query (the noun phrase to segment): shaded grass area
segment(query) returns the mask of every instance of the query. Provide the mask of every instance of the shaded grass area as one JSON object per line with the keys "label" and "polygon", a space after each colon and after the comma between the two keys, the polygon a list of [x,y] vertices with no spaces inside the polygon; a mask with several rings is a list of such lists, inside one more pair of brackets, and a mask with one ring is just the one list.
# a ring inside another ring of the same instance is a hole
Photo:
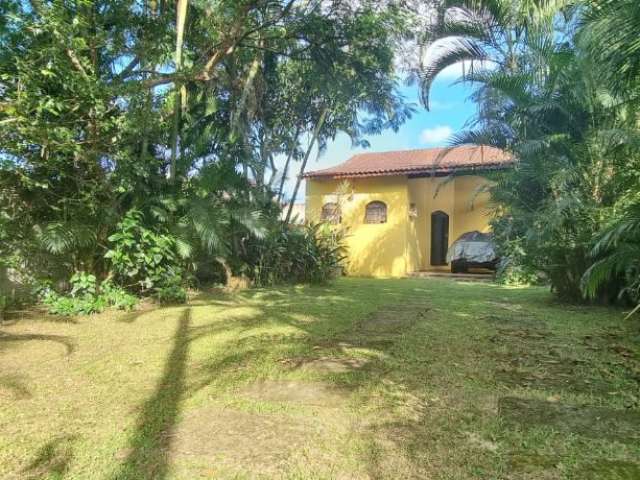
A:
{"label": "shaded grass area", "polygon": [[295,287],[249,291],[231,295],[203,292],[187,305],[126,314],[108,313],[64,323],[45,317],[31,317],[0,327],[0,478],[81,479],[303,478],[566,479],[640,479],[640,332],[637,322],[624,322],[620,310],[558,304],[543,288],[514,289],[487,284],[431,279],[383,280],[343,279],[328,287]]}

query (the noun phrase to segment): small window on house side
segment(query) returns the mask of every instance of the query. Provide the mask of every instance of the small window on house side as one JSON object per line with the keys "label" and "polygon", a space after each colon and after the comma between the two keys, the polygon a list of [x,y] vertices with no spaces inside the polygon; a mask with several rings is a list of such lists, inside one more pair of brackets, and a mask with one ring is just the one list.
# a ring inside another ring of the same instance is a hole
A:
{"label": "small window on house side", "polygon": [[321,221],[332,224],[337,224],[341,223],[341,218],[340,211],[339,207],[337,203],[330,202],[323,205],[321,213]]}
{"label": "small window on house side", "polygon": [[370,203],[366,206],[365,221],[366,224],[379,224],[387,222],[387,207],[385,203],[376,201]]}

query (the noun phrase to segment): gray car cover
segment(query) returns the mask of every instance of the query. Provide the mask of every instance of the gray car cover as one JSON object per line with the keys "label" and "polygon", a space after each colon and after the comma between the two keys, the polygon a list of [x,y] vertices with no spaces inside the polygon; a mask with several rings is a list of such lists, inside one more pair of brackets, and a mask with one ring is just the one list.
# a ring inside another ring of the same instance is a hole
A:
{"label": "gray car cover", "polygon": [[497,257],[491,234],[487,234],[477,231],[473,231],[462,234],[449,248],[447,254],[447,262],[450,263],[459,260],[463,260],[469,263],[487,263],[495,261]]}

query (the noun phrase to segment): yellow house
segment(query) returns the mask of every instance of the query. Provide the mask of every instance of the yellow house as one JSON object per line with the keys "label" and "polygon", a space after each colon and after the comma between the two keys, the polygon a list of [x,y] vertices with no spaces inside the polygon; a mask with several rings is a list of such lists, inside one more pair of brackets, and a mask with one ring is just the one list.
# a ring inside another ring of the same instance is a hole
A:
{"label": "yellow house", "polygon": [[485,146],[468,146],[450,150],[432,149],[360,154],[335,167],[306,174],[306,219],[313,221],[328,221],[341,224],[347,232],[348,263],[347,273],[360,276],[399,277],[418,271],[447,269],[446,254],[448,247],[462,234],[474,230],[485,232],[489,230],[490,213],[486,188],[490,181],[482,176],[486,171],[507,168],[513,163],[510,157],[501,150]]}

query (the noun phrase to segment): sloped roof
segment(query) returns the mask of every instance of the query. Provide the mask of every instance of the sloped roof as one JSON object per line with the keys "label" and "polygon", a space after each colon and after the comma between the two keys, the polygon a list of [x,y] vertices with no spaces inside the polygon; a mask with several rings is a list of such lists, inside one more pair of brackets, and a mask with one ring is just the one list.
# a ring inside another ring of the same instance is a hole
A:
{"label": "sloped roof", "polygon": [[443,148],[438,148],[358,154],[341,164],[330,168],[306,173],[305,178],[346,178],[380,176],[424,174],[445,174],[463,170],[486,170],[506,168],[514,163],[513,159],[505,152],[497,148],[486,146],[464,146],[451,149]]}

